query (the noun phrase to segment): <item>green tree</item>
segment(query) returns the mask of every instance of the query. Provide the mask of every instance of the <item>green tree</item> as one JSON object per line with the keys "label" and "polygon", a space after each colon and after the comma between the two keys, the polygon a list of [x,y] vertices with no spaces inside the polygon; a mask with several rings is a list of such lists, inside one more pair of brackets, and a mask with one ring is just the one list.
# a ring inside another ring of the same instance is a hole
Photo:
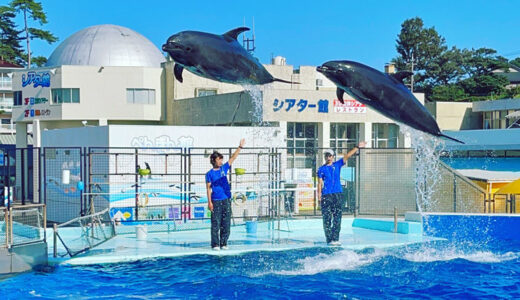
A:
{"label": "green tree", "polygon": [[461,100],[467,98],[467,94],[465,92],[463,88],[456,84],[447,84],[445,85],[440,85],[433,87],[430,96],[430,100],[437,101],[454,101]]}
{"label": "green tree", "polygon": [[474,96],[497,96],[501,95],[505,93],[505,86],[509,83],[508,79],[504,76],[495,74],[491,72],[487,74],[478,75],[462,80],[459,84],[464,90],[468,94]]}
{"label": "green tree", "polygon": [[393,60],[398,70],[404,70],[413,71],[415,75],[412,79],[414,89],[424,90],[426,78],[428,78],[426,74],[433,60],[443,53],[447,49],[444,38],[438,34],[434,27],[429,28],[425,28],[421,18],[418,17],[405,20],[401,26],[401,30],[396,41],[396,49],[399,55]]}
{"label": "green tree", "polygon": [[425,71],[425,82],[428,87],[432,88],[439,85],[446,85],[458,82],[460,80],[465,76],[463,67],[464,59],[462,51],[453,46],[452,49],[447,50],[431,60]]}
{"label": "green tree", "polygon": [[520,68],[520,57],[518,57],[514,59],[509,62],[511,64],[515,66]]}
{"label": "green tree", "polygon": [[487,48],[478,48],[480,49],[463,50],[464,63],[463,66],[464,70],[468,77],[478,76],[485,75],[497,69],[504,68],[504,69],[508,67],[508,63],[507,59],[501,56],[496,55],[496,50]]}
{"label": "green tree", "polygon": [[13,9],[7,6],[0,6],[0,58],[6,61],[13,63],[22,64],[23,60],[21,59],[23,51],[22,47],[19,42],[18,35],[22,32],[16,30],[14,19],[16,16]]}
{"label": "green tree", "polygon": [[[28,18],[30,18],[35,21],[41,26],[47,23],[46,15],[42,7],[41,3],[37,2],[33,0],[14,0],[10,3],[10,7],[14,9],[18,13],[22,13],[24,20],[23,32],[25,36],[22,38],[26,40],[27,46],[27,67],[30,68],[32,63],[31,58],[30,41],[33,39],[38,39],[46,41],[50,44],[56,42],[58,39],[49,31],[43,30],[39,28],[29,27]],[[46,57],[37,57],[36,59],[39,64],[46,61]]]}

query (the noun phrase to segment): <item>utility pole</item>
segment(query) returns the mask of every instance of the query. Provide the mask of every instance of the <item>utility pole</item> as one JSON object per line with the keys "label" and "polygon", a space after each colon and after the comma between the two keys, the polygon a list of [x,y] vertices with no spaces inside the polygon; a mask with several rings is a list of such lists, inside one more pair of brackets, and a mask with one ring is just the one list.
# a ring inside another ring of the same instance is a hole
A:
{"label": "utility pole", "polygon": [[411,80],[411,84],[410,89],[413,94],[414,86],[414,53],[412,49],[411,66],[411,73],[412,71]]}
{"label": "utility pole", "polygon": [[25,29],[27,45],[28,63],[27,68],[30,69],[31,67],[31,57],[30,44],[30,40],[28,31],[27,20],[27,8],[25,5],[24,9],[24,13]]}

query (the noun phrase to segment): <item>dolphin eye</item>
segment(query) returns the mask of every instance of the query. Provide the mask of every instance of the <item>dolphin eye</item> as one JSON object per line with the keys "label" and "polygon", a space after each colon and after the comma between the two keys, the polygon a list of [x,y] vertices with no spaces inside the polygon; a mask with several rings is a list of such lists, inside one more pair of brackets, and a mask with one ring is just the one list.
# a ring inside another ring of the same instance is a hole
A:
{"label": "dolphin eye", "polygon": [[340,69],[339,69],[335,72],[339,73],[343,73],[344,72]]}
{"label": "dolphin eye", "polygon": [[188,51],[191,51],[191,49],[192,48],[188,47],[187,46],[186,51],[190,52]]}

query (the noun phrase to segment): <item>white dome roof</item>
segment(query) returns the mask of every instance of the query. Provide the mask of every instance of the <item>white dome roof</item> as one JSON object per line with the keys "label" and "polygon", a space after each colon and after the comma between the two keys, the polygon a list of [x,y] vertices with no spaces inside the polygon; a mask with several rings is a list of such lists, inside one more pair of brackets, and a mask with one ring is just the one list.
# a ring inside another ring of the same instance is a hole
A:
{"label": "white dome roof", "polygon": [[97,25],[80,30],[69,37],[58,46],[53,52],[47,61],[46,66],[77,65],[108,66],[127,66],[160,67],[160,64],[166,59],[158,48],[144,36],[128,28],[114,25]]}

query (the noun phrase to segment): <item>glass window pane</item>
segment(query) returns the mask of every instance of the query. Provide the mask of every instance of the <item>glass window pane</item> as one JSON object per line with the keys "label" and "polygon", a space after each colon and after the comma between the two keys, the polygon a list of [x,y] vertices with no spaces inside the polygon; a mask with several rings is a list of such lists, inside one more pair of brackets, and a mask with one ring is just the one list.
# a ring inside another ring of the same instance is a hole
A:
{"label": "glass window pane", "polygon": [[348,124],[347,127],[347,137],[348,139],[352,139],[357,141],[358,139],[358,124]]}
{"label": "glass window pane", "polygon": [[72,93],[71,97],[72,95],[72,103],[80,103],[79,90],[78,88],[73,88],[71,92]]}
{"label": "glass window pane", "polygon": [[287,147],[290,148],[294,147],[294,141],[292,140],[288,140],[287,143]]}
{"label": "glass window pane", "polygon": [[303,154],[304,152],[304,141],[300,140],[297,140],[296,143],[296,149],[295,149],[297,154]]}
{"label": "glass window pane", "polygon": [[294,139],[294,123],[288,122],[287,125],[287,137],[292,139],[293,137]]}
{"label": "glass window pane", "polygon": [[134,103],[134,93],[133,89],[127,89],[127,103]]}
{"label": "glass window pane", "polygon": [[336,125],[335,123],[331,123],[330,128],[330,138],[333,139],[336,137]]}
{"label": "glass window pane", "polygon": [[149,95],[148,102],[150,104],[155,104],[155,90],[148,90],[148,97]]}
{"label": "glass window pane", "polygon": [[53,103],[60,104],[58,103],[62,103],[62,89],[52,89],[51,91],[52,93]]}
{"label": "glass window pane", "polygon": [[310,123],[312,124],[305,124],[305,138],[314,138],[315,136],[315,127],[316,127],[314,123]]}
{"label": "glass window pane", "polygon": [[138,89],[134,90],[134,103],[137,104],[148,104],[148,91],[146,90],[141,89]]}
{"label": "glass window pane", "polygon": [[304,136],[303,127],[303,123],[295,123],[295,137],[298,138],[303,138]]}
{"label": "glass window pane", "polygon": [[63,103],[71,103],[71,89],[62,89],[62,93]]}
{"label": "glass window pane", "polygon": [[345,124],[338,124],[338,128],[337,137],[339,139],[346,139],[347,137],[347,130]]}

